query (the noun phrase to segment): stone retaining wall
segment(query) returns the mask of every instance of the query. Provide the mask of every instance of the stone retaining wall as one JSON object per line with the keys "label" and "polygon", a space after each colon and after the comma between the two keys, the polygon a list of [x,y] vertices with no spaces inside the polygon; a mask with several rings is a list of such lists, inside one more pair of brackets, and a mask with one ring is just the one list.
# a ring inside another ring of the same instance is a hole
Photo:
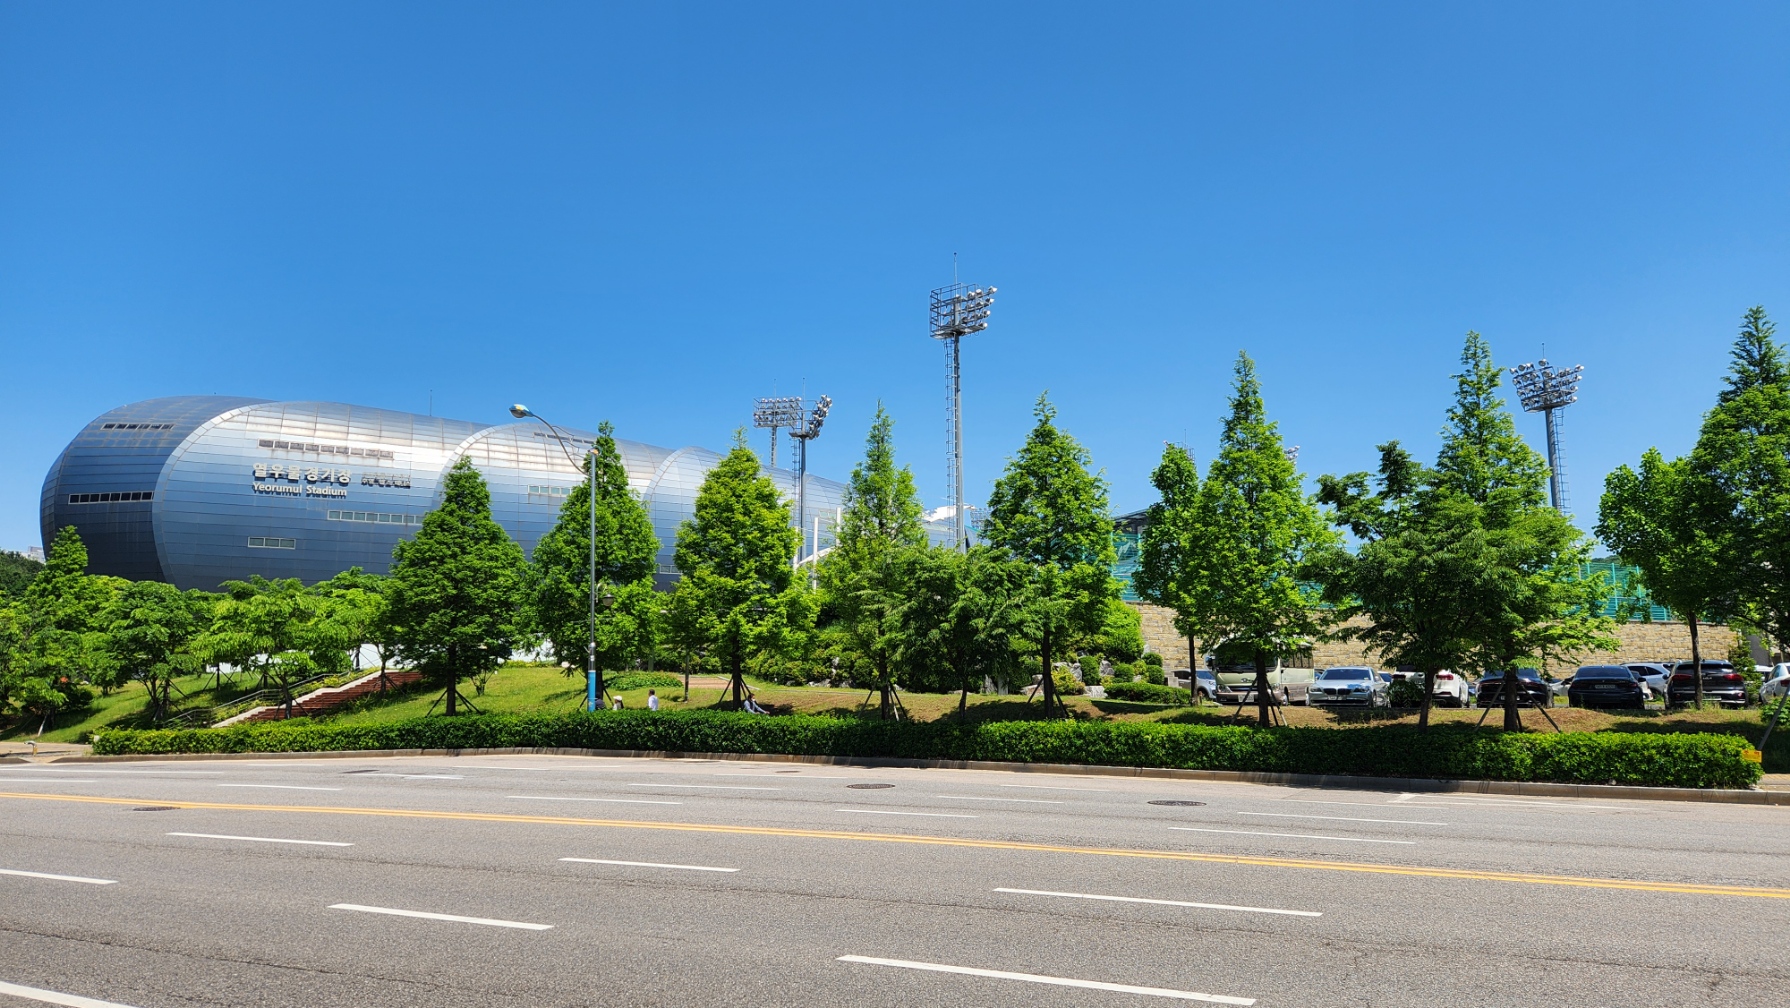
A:
{"label": "stone retaining wall", "polygon": [[[1654,623],[1630,622],[1617,625],[1616,634],[1622,645],[1613,651],[1591,652],[1580,656],[1569,665],[1665,660],[1687,660],[1691,657],[1688,629],[1681,623]],[[1139,610],[1146,649],[1162,654],[1167,668],[1188,668],[1188,641],[1174,630],[1171,610],[1145,603],[1126,603]],[[1323,642],[1312,647],[1311,666],[1319,668],[1335,665],[1359,664],[1380,665],[1378,656],[1367,653],[1360,644],[1352,642]],[[1699,634],[1701,651],[1704,658],[1725,659],[1736,635],[1730,627],[1719,625],[1702,625]]]}

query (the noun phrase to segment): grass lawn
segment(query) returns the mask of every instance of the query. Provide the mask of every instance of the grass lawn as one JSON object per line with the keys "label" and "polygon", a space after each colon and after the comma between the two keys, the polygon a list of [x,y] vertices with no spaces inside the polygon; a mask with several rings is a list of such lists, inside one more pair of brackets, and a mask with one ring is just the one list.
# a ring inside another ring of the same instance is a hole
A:
{"label": "grass lawn", "polygon": [[[84,733],[111,726],[150,727],[143,719],[147,704],[147,691],[141,683],[131,682],[107,695],[98,697],[84,710],[60,714],[41,736],[35,735],[41,719],[28,716],[0,730],[0,741],[24,741],[34,738],[46,742],[76,742]],[[215,679],[209,675],[178,677],[174,683],[174,702],[176,709],[192,706],[211,706],[228,702],[253,690],[258,681],[244,675],[235,682],[225,678],[221,689],[214,689]]]}
{"label": "grass lawn", "polygon": [[[1766,719],[1758,709],[1658,710],[1610,712],[1558,707],[1548,712],[1563,731],[1710,732],[1742,734],[1757,744]],[[482,697],[468,681],[460,691],[480,711],[490,713],[568,713],[582,708],[585,693],[582,675],[566,677],[557,666],[510,665],[492,676]],[[1177,707],[1075,696],[1064,698],[1074,716],[1087,719],[1221,725],[1253,722],[1256,710],[1247,707],[1238,720],[1236,707]],[[799,713],[846,717],[876,717],[876,697],[863,690],[817,686],[793,687],[750,681],[756,699],[774,713]],[[140,720],[145,703],[144,688],[134,683],[97,700],[89,710],[64,716],[40,737],[43,741],[74,742],[85,732],[113,725],[131,725]],[[416,687],[384,699],[372,698],[318,721],[347,725],[387,723],[441,712],[439,690]],[[1416,712],[1342,711],[1290,705],[1281,709],[1289,726],[1342,728],[1416,723]],[[1041,705],[1022,696],[970,695],[965,716],[975,720],[1014,720],[1041,717]],[[658,690],[665,710],[717,708],[727,680],[716,676],[694,676],[687,705],[681,687]],[[958,694],[902,693],[901,700],[909,716],[919,721],[958,716]],[[244,691],[226,683],[222,695],[214,694],[209,677],[188,677],[176,683],[189,697],[180,706],[224,702]],[[1790,773],[1790,717],[1788,713],[1765,755],[1765,772]],[[1432,724],[1473,724],[1480,720],[1480,709],[1437,709],[1431,711]],[[33,737],[35,718],[0,731],[0,740],[21,740]],[[644,708],[646,687],[619,693],[627,708]],[[1524,725],[1532,730],[1552,730],[1537,711],[1524,711]],[[1493,710],[1484,721],[1489,728],[1501,723],[1501,711]]]}

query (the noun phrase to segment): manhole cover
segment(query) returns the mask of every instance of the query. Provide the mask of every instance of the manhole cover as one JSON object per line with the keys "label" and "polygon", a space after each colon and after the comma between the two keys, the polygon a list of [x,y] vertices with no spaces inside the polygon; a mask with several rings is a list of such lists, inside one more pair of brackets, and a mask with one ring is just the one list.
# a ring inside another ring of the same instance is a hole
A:
{"label": "manhole cover", "polygon": [[131,811],[141,811],[145,812],[178,810],[178,807],[172,806],[142,806],[132,808]]}
{"label": "manhole cover", "polygon": [[887,783],[856,783],[847,785],[846,788],[857,789],[882,789],[893,788],[895,785]]}
{"label": "manhole cover", "polygon": [[1148,804],[1163,806],[1204,806],[1206,802],[1187,800],[1150,800]]}

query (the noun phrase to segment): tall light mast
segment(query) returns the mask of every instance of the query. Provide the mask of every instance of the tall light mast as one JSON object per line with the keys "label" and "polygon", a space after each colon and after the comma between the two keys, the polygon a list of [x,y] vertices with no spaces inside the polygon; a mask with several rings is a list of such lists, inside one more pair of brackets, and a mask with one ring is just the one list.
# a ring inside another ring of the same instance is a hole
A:
{"label": "tall light mast", "polygon": [[946,354],[946,396],[947,484],[952,496],[956,548],[967,549],[968,545],[962,464],[961,375],[960,341],[962,337],[986,329],[997,287],[975,288],[959,283],[931,291],[930,314],[931,336],[944,342]]}
{"label": "tall light mast", "polygon": [[1525,411],[1544,413],[1547,454],[1550,472],[1549,483],[1551,502],[1556,510],[1566,514],[1568,509],[1564,459],[1561,443],[1560,411],[1577,400],[1578,384],[1582,377],[1583,365],[1561,369],[1553,368],[1544,357],[1537,362],[1519,365],[1510,369],[1513,381]]}

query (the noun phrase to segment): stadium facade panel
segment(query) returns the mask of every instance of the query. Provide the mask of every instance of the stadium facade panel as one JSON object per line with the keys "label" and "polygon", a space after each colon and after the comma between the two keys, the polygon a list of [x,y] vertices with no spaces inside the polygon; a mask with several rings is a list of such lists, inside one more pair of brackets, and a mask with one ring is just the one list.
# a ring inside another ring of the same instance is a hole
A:
{"label": "stadium facade panel", "polygon": [[[490,486],[493,516],[527,552],[556,524],[567,493],[583,479],[580,461],[594,434],[561,427],[567,446],[536,421],[490,425],[339,403],[301,401],[279,402],[224,396],[184,396],[148,400],[115,409],[88,423],[50,468],[41,493],[41,524],[46,545],[63,526],[75,525],[90,551],[90,572],[209,590],[254,574],[316,582],[355,566],[380,575],[389,571],[393,546],[413,535],[440,500],[445,473],[461,455],[470,458]],[[676,580],[673,552],[678,528],[692,516],[700,483],[723,456],[698,446],[670,449],[617,438],[631,487],[646,506],[659,544],[656,579],[662,588]],[[844,486],[810,475],[807,484],[810,538],[820,517],[819,548],[829,548]],[[794,472],[765,470],[792,504],[797,491]],[[947,542],[950,530],[939,522],[928,533]]]}

